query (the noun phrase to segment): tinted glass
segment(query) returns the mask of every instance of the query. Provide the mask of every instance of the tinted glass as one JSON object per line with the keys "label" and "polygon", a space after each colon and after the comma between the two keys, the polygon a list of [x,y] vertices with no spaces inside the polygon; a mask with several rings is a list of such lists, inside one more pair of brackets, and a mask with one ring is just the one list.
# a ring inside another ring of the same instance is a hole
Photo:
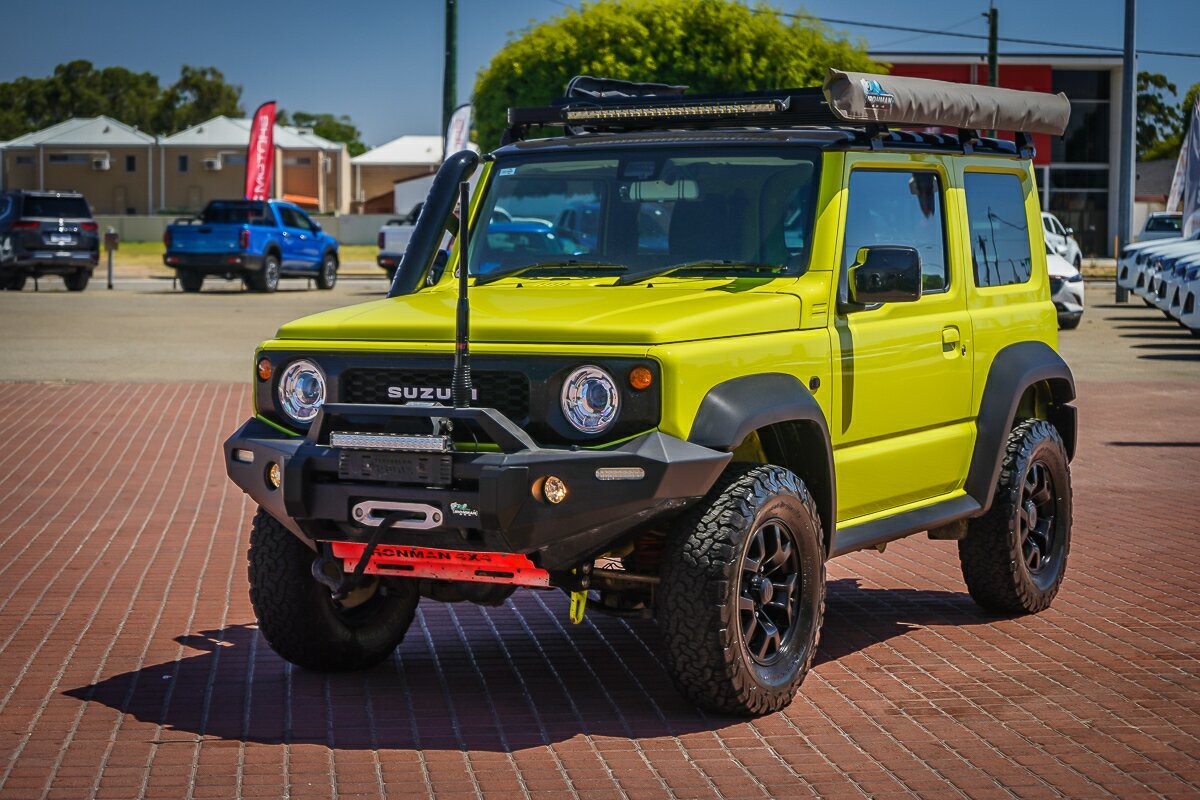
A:
{"label": "tinted glass", "polygon": [[1182,230],[1181,221],[1181,217],[1175,216],[1160,216],[1158,217],[1150,217],[1147,221],[1145,228],[1147,232],[1173,232],[1177,233]]}
{"label": "tinted glass", "polygon": [[285,227],[299,228],[303,229],[309,227],[297,212],[291,208],[283,207],[278,207],[278,211],[280,215],[282,223]]}
{"label": "tinted glass", "polygon": [[969,173],[965,175],[965,191],[975,280],[978,287],[1025,283],[1032,275],[1032,262],[1024,194],[1021,181],[1015,174]]}
{"label": "tinted glass", "polygon": [[[625,267],[632,271],[652,270],[700,261],[728,262],[728,269],[714,273],[733,277],[766,274],[750,266],[764,263],[784,267],[788,274],[800,274],[806,268],[815,197],[815,153],[794,149],[711,147],[665,147],[627,152],[606,152],[580,148],[568,153],[532,154],[504,159],[497,166],[483,202],[480,219],[491,220],[490,226],[476,226],[471,251],[472,275],[553,260],[554,255]],[[570,274],[610,274],[594,266],[590,272],[576,268]],[[508,223],[527,226],[529,230],[497,227]]]}
{"label": "tinted glass", "polygon": [[71,218],[90,218],[92,215],[87,203],[82,197],[52,197],[27,195],[24,199],[22,215],[26,217]]}
{"label": "tinted glass", "polygon": [[852,265],[860,248],[878,245],[901,245],[915,248],[920,255],[923,279],[923,292],[937,292],[946,289],[949,283],[940,181],[935,172],[887,170],[855,170],[850,178],[843,263],[843,270]]}
{"label": "tinted glass", "polygon": [[222,202],[212,202],[204,210],[201,218],[204,223],[260,224],[268,212],[264,203],[258,202],[232,203]]}

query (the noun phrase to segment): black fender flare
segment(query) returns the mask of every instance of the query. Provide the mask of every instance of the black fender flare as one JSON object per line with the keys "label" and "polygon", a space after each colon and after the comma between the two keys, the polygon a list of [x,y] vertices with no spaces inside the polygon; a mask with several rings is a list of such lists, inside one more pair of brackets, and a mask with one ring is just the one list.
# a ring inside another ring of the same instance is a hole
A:
{"label": "black fender flare", "polygon": [[704,397],[697,411],[688,440],[692,443],[723,451],[733,451],[753,432],[781,423],[799,422],[813,425],[818,431],[820,453],[805,455],[817,457],[823,467],[823,480],[809,480],[809,489],[826,519],[822,520],[826,536],[826,547],[830,546],[836,525],[836,483],[830,435],[824,412],[807,386],[795,376],[782,373],[764,373],[733,378],[713,386]]}
{"label": "black fender flare", "polygon": [[1048,384],[1052,397],[1050,421],[1058,430],[1063,439],[1069,460],[1074,458],[1076,439],[1076,408],[1069,403],[1076,398],[1073,374],[1063,358],[1047,344],[1035,340],[1008,345],[1001,349],[994,358],[985,385],[977,417],[977,435],[965,487],[966,493],[977,501],[984,513],[990,507],[1002,465],[1008,435],[1012,428],[1021,398],[1029,387],[1043,381]]}

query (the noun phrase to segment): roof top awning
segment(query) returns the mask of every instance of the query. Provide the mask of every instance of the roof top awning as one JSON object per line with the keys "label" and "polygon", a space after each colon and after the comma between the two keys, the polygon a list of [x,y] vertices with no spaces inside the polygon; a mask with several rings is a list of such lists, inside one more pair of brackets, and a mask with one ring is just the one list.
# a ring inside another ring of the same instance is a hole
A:
{"label": "roof top awning", "polygon": [[976,130],[997,130],[1060,135],[1065,131],[1070,115],[1070,103],[1065,95],[953,83],[928,79],[859,73],[830,69],[822,89],[833,115],[846,122],[862,124],[953,127]]}

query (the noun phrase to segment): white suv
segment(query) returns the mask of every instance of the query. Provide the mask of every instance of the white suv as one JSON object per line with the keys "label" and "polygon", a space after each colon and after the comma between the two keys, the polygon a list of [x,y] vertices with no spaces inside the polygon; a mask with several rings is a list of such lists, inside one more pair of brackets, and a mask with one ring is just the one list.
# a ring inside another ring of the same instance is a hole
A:
{"label": "white suv", "polygon": [[1042,218],[1045,241],[1053,251],[1077,268],[1081,268],[1082,258],[1080,248],[1073,236],[1073,229],[1064,227],[1054,215],[1048,212],[1042,212]]}

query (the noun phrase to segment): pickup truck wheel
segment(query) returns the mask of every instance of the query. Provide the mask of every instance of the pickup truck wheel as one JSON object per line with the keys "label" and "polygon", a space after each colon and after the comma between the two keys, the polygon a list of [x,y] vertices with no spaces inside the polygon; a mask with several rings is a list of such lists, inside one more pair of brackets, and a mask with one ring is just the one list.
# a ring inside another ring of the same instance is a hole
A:
{"label": "pickup truck wheel", "polygon": [[352,593],[343,605],[332,601],[328,587],[314,579],[311,571],[315,553],[260,507],[255,516],[250,539],[248,572],[251,602],[257,616],[259,629],[272,649],[283,658],[303,668],[318,671],[340,671],[366,668],[388,658],[403,638],[413,620],[419,597],[414,584],[404,579],[377,579]]}
{"label": "pickup truck wheel", "polygon": [[728,466],[706,497],[684,517],[668,537],[663,559],[657,614],[664,637],[667,666],[680,693],[701,707],[724,713],[762,715],[787,707],[808,671],[817,647],[825,600],[825,557],[820,519],[814,502],[803,482],[787,469],[769,465],[739,463]]}
{"label": "pickup truck wheel", "polygon": [[959,541],[960,562],[969,593],[982,608],[1003,613],[1034,613],[1049,607],[1064,577],[1070,543],[1072,500],[1069,466],[1065,448],[1057,431],[1048,421],[1030,419],[1020,422],[1010,434],[992,507],[987,514],[969,522],[967,536]]}
{"label": "pickup truck wheel", "polygon": [[338,261],[335,255],[331,253],[327,253],[323,258],[316,280],[316,285],[319,290],[330,290],[334,288],[337,280]]}
{"label": "pickup truck wheel", "polygon": [[272,252],[264,256],[262,267],[258,273],[253,273],[247,276],[246,283],[252,290],[263,292],[274,292],[278,287],[280,276],[280,266],[279,257]]}
{"label": "pickup truck wheel", "polygon": [[179,272],[178,277],[181,289],[185,292],[193,293],[201,291],[204,281],[205,276],[203,274],[188,270],[183,270]]}
{"label": "pickup truck wheel", "polygon": [[91,274],[89,270],[85,269],[77,269],[72,273],[63,275],[63,279],[65,286],[69,291],[76,292],[83,291],[87,286],[89,282]]}

